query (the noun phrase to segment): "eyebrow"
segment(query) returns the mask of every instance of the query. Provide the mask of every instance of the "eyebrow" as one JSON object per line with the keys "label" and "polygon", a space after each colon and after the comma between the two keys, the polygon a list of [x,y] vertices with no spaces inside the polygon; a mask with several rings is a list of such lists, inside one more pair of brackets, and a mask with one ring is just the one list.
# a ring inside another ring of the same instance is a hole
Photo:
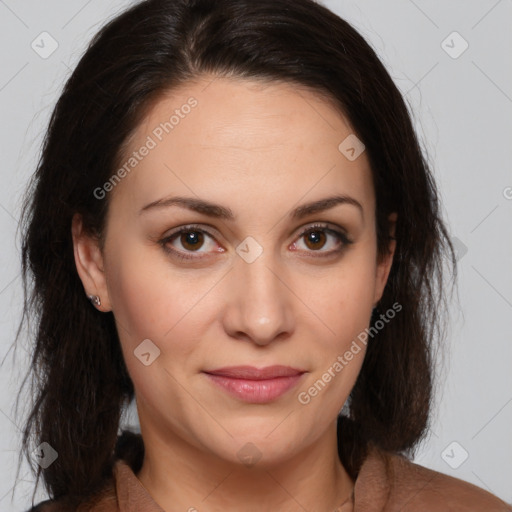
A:
{"label": "eyebrow", "polygon": [[[202,199],[179,196],[159,199],[148,204],[139,211],[139,215],[145,212],[156,209],[167,208],[173,206],[178,206],[184,208],[215,218],[226,220],[234,221],[235,217],[231,209]],[[362,218],[364,219],[364,211],[361,203],[354,198],[346,195],[336,195],[301,205],[291,211],[289,215],[290,219],[301,219],[309,215],[325,211],[341,204],[351,205],[357,207],[360,212]]]}

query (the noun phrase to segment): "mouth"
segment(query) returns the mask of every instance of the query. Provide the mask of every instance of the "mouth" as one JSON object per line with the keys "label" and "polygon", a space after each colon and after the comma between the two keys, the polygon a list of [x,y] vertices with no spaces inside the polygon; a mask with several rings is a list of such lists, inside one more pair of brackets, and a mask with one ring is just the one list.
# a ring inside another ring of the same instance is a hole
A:
{"label": "mouth", "polygon": [[210,381],[230,395],[248,403],[267,403],[277,399],[296,386],[306,372],[305,370],[279,365],[257,368],[249,366],[244,366],[228,367],[204,371]]}

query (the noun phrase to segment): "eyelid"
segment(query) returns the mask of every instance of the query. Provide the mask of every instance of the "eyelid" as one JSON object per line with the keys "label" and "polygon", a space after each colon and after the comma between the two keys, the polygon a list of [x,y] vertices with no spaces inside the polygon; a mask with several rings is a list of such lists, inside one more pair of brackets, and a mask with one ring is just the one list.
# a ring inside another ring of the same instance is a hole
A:
{"label": "eyelid", "polygon": [[[338,239],[341,244],[341,248],[329,251],[305,251],[315,256],[314,253],[317,252],[316,257],[326,257],[343,252],[348,246],[355,242],[349,236],[346,230],[341,227],[328,222],[312,222],[301,227],[295,237],[297,240],[312,231],[319,230],[323,231]],[[174,249],[169,249],[167,246],[171,239],[184,232],[199,232],[207,235],[215,240],[215,235],[201,225],[197,224],[189,224],[178,227],[163,237],[159,242],[165,251],[180,259],[197,260],[201,259],[205,256],[193,256],[194,251],[182,251]]]}
{"label": "eyelid", "polygon": [[167,253],[174,257],[184,260],[198,260],[203,257],[197,256],[193,256],[194,252],[183,251],[169,248],[167,245],[173,238],[184,232],[199,232],[207,235],[213,239],[215,239],[215,235],[208,230],[203,228],[202,225],[196,224],[188,224],[179,227],[173,230],[158,241],[158,242]]}
{"label": "eyelid", "polygon": [[299,232],[297,236],[301,236],[309,231],[316,229],[323,230],[327,232],[334,232],[338,233],[343,234],[348,237],[347,231],[343,228],[334,224],[327,222],[312,222],[314,223],[309,223],[301,228],[299,228]]}
{"label": "eyelid", "polygon": [[[300,236],[312,229],[322,229],[326,231],[332,230],[331,231],[340,232],[348,237],[348,234],[346,229],[335,224],[325,221],[318,221],[316,222],[310,222],[301,227],[296,229],[297,233],[295,236]],[[191,224],[187,224],[176,228],[168,234],[163,237],[167,239],[184,231],[193,231],[197,230],[199,232],[205,233],[212,237],[217,236],[213,233],[202,226],[207,226],[213,230],[211,231],[217,231],[214,227],[207,224],[197,224],[193,223]]]}
{"label": "eyelid", "polygon": [[317,257],[326,257],[341,253],[345,251],[349,245],[353,244],[354,240],[349,235],[346,229],[328,222],[315,222],[317,223],[310,224],[302,228],[302,229],[296,237],[298,240],[310,232],[314,232],[315,230],[322,231],[338,239],[341,245],[339,249],[328,251],[306,251]]}

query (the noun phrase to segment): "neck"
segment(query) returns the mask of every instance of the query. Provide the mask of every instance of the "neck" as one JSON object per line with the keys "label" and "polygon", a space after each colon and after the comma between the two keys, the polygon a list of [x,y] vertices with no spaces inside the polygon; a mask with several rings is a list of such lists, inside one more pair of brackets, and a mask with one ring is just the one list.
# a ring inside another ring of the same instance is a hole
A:
{"label": "neck", "polygon": [[339,459],[337,452],[336,422],[325,435],[297,455],[280,463],[264,465],[260,462],[251,467],[224,460],[191,445],[182,438],[169,436],[167,431],[165,440],[154,432],[145,432],[141,423],[141,430],[145,445],[145,454],[142,466],[137,476],[156,502],[165,510],[182,510],[202,512],[221,510],[236,510],[240,512],[252,512],[264,510],[279,510],[283,512],[310,510],[333,511],[350,497],[354,484]]}

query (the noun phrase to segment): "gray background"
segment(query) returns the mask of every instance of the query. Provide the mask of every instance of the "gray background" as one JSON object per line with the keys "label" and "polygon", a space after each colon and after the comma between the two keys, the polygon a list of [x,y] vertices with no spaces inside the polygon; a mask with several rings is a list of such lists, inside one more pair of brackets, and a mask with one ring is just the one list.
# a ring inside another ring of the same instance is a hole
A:
{"label": "gray background", "polygon": [[[357,1],[331,0],[323,3],[353,24],[373,45],[412,108],[415,123],[439,183],[444,214],[459,252],[459,299],[451,302],[450,324],[439,365],[439,390],[430,437],[422,444],[414,461],[473,483],[512,503],[512,271],[512,233],[510,227],[512,204],[511,142],[512,138],[512,72],[510,61],[512,46],[512,2],[508,0],[451,1],[397,0],[387,1],[371,0]],[[1,437],[0,510],[27,511],[35,479],[23,463],[15,493],[13,489],[23,416],[15,416],[14,399],[27,367],[29,340],[24,339],[13,361],[11,347],[20,316],[22,294],[19,261],[19,243],[16,233],[21,194],[36,164],[44,129],[61,88],[93,35],[106,20],[132,3],[125,1],[0,0],[0,103],[1,109],[0,224],[3,246],[0,258],[0,357],[5,359],[1,368],[0,421]],[[30,47],[45,30],[58,42],[58,48],[45,59]],[[133,408],[127,412],[126,424],[138,423]],[[40,487],[36,502],[47,497]],[[459,56],[466,43],[470,46]]]}

